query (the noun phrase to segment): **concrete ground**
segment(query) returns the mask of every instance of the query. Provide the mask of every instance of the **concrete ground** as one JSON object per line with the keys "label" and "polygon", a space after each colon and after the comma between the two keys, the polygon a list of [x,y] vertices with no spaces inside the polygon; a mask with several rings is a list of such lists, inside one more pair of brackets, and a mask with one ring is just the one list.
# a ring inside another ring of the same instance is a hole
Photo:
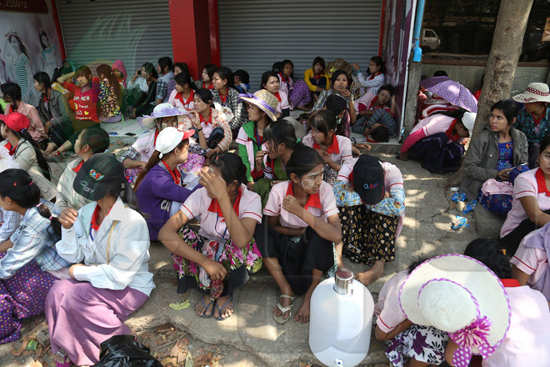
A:
{"label": "concrete ground", "polygon": [[[221,322],[213,319],[203,319],[196,316],[193,307],[199,298],[199,293],[193,290],[182,295],[176,294],[176,283],[169,252],[160,244],[152,244],[150,268],[155,274],[156,287],[146,305],[126,322],[134,332],[140,332],[168,323],[185,332],[194,343],[223,349],[226,356],[219,363],[225,366],[296,366],[319,365],[308,346],[308,326],[291,321],[281,327],[272,320],[272,308],[277,303],[279,292],[270,276],[264,270],[253,276],[248,284],[234,294],[235,313],[230,319]],[[385,281],[417,259],[452,252],[462,252],[466,245],[477,236],[469,215],[470,226],[456,232],[451,229],[451,221],[457,213],[448,210],[445,187],[447,177],[442,175],[432,175],[415,162],[400,162],[391,155],[377,153],[381,159],[397,164],[402,171],[406,192],[406,216],[402,233],[396,244],[397,260],[386,265],[384,276],[368,287],[375,299]],[[383,344],[376,341],[373,336],[369,354],[360,366],[387,366]],[[26,366],[28,361],[15,358],[8,353],[10,345],[0,346],[0,366]],[[189,299],[191,307],[178,311],[171,309],[168,304],[182,302]],[[354,273],[365,270],[364,266],[345,262]],[[125,135],[113,135],[113,144],[118,146],[117,140]],[[295,301],[295,311],[301,304],[301,298]],[[56,165],[59,171],[63,165]]]}

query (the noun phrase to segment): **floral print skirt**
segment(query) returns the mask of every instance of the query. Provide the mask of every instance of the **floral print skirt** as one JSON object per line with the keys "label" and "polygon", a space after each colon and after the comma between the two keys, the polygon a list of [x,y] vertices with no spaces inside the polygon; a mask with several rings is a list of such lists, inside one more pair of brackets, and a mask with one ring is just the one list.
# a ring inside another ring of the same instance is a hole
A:
{"label": "floral print skirt", "polygon": [[386,262],[392,262],[395,258],[395,242],[397,230],[399,222],[399,217],[393,216],[388,216],[370,211],[363,205],[356,205],[354,206],[345,206],[339,207],[339,214],[342,225],[343,254],[353,262],[370,265],[376,261],[383,260]]}
{"label": "floral print skirt", "polygon": [[445,361],[445,350],[448,339],[447,333],[436,328],[416,325],[413,325],[386,343],[388,346],[385,353],[392,366],[397,367],[405,367],[410,359],[414,359],[417,361],[426,363],[430,365],[439,365]]}
{"label": "floral print skirt", "polygon": [[[199,235],[193,230],[185,226],[179,232],[180,237],[190,246],[194,249],[210,259],[222,264],[228,271],[236,270],[244,265],[250,273],[254,273],[260,270],[262,266],[262,257],[254,239],[244,248],[239,248],[230,240],[223,242],[219,242],[207,239]],[[174,266],[179,278],[188,276],[192,276],[201,290],[211,291],[212,283],[206,270],[196,263],[173,254]]]}

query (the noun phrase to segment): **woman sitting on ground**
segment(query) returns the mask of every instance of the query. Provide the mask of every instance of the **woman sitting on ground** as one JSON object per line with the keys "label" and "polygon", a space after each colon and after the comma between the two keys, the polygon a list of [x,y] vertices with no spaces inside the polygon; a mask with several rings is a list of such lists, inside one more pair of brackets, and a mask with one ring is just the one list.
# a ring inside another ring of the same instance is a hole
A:
{"label": "woman sitting on ground", "polygon": [[396,122],[397,110],[397,106],[395,102],[394,90],[393,86],[387,84],[380,87],[377,95],[373,98],[368,106],[358,101],[357,105],[359,113],[357,121],[352,127],[352,131],[364,135],[369,140],[376,142],[387,142],[390,137],[398,136],[398,127]]}
{"label": "woman sitting on ground", "polygon": [[262,88],[250,97],[240,97],[246,104],[249,121],[240,128],[236,141],[238,145],[238,152],[246,169],[247,186],[252,189],[255,181],[259,179],[263,176],[263,161],[265,153],[262,147],[265,141],[264,135],[265,129],[269,127],[272,122],[276,121],[276,114],[277,99],[270,93]]}
{"label": "woman sitting on ground", "polygon": [[379,56],[373,56],[370,60],[368,71],[368,75],[369,76],[365,77],[357,64],[353,64],[354,72],[358,79],[361,86],[366,89],[364,94],[368,94],[372,98],[377,95],[379,88],[384,84],[385,78],[385,67],[383,59]]}
{"label": "woman sitting on ground", "polygon": [[334,185],[334,191],[339,209],[342,226],[343,251],[344,255],[354,262],[373,266],[367,271],[357,274],[357,279],[366,285],[371,283],[383,275],[384,263],[395,260],[395,243],[401,231],[405,212],[405,193],[402,175],[398,167],[388,162],[381,162],[377,158],[367,155],[363,155],[358,158],[353,158],[343,166]]}
{"label": "woman sitting on ground", "polygon": [[73,134],[71,118],[65,97],[59,92],[52,89],[49,76],[44,72],[39,72],[34,75],[34,87],[41,95],[38,107],[38,112],[48,134],[49,142],[45,150],[46,155],[53,152],[56,148],[64,143]]}
{"label": "woman sitting on ground", "polygon": [[195,83],[197,88],[202,88],[210,90],[214,89],[213,79],[213,75],[217,68],[218,68],[216,65],[212,64],[206,64],[202,69],[201,75],[201,79],[196,81]]}
{"label": "woman sitting on ground", "polygon": [[352,144],[349,138],[336,134],[336,117],[332,111],[325,110],[314,113],[310,118],[309,123],[312,130],[302,139],[305,145],[315,149],[319,153],[323,160],[325,166],[324,173],[324,180],[332,185],[336,181],[339,171],[345,163],[352,159]]}
{"label": "woman sitting on ground", "polygon": [[147,162],[152,156],[158,135],[166,127],[178,127],[178,116],[184,114],[183,110],[174,107],[167,103],[161,103],[154,108],[152,115],[142,120],[144,124],[152,123],[151,130],[138,137],[131,147],[121,152],[118,157],[127,170],[126,175],[129,181],[133,183],[141,170],[146,166]]}
{"label": "woman sitting on ground", "polygon": [[169,97],[168,102],[173,106],[181,109],[187,111],[193,111],[194,107],[195,91],[193,87],[190,75],[187,73],[181,72],[175,76],[175,89],[171,93]]}
{"label": "woman sitting on ground", "polygon": [[513,97],[515,101],[523,104],[523,108],[519,111],[516,127],[526,135],[529,143],[529,168],[535,168],[537,159],[539,155],[540,147],[542,141],[550,132],[550,91],[548,85],[544,83],[530,83],[525,92]]}
{"label": "woman sitting on ground", "polygon": [[109,147],[110,140],[109,135],[106,131],[98,127],[92,127],[84,130],[80,133],[76,141],[74,150],[78,157],[74,160],[68,163],[65,169],[59,179],[57,185],[57,192],[55,205],[60,211],[66,208],[70,208],[78,210],[90,202],[90,200],[76,192],[73,187],[74,181],[83,164],[95,154],[105,152]]}
{"label": "woman sitting on ground", "polygon": [[427,119],[426,123],[420,122],[405,140],[401,148],[400,158],[403,160],[412,159],[421,162],[422,167],[433,173],[444,173],[457,171],[460,168],[465,150],[464,146],[473,129],[476,117],[476,113],[466,112],[464,110],[448,112],[451,116],[444,114],[434,115]]}
{"label": "woman sitting on ground", "polygon": [[[0,204],[0,253],[6,251],[8,247],[10,247],[7,241],[18,227],[22,217],[17,212],[13,211],[4,210]],[[19,168],[18,163],[9,155],[9,151],[4,147],[0,145],[0,174],[5,170]]]}
{"label": "woman sitting on ground", "polygon": [[152,63],[144,63],[141,68],[141,75],[145,80],[147,86],[147,90],[138,97],[133,103],[129,102],[130,110],[130,117],[135,118],[140,116],[149,115],[151,114],[155,106],[155,101],[157,85],[158,73],[155,67]]}
{"label": "woman sitting on ground", "polygon": [[[179,212],[170,218],[159,232],[159,240],[172,252],[179,279],[178,293],[182,293],[193,287],[197,287],[204,293],[204,297],[195,309],[200,317],[213,317],[218,320],[223,320],[231,316],[234,311],[232,300],[233,292],[248,281],[248,271],[257,272],[261,267],[261,257],[253,237],[256,225],[262,221],[260,197],[246,188],[245,168],[238,156],[230,153],[224,153],[213,158],[209,167],[201,171],[201,183],[203,187],[192,193],[181,207]],[[187,223],[196,218],[200,221],[200,230],[196,234],[189,226],[180,231]]]}
{"label": "woman sitting on ground", "polygon": [[283,110],[288,116],[289,107],[288,96],[285,92],[281,92],[280,87],[280,81],[277,73],[271,71],[267,71],[262,74],[261,89],[266,90],[272,94],[277,98],[278,102],[276,110],[276,116],[279,117],[283,116]]}
{"label": "woman sitting on ground", "polygon": [[511,208],[514,176],[509,175],[518,167],[523,164],[527,165],[528,157],[528,146],[525,134],[514,128],[519,105],[512,100],[503,100],[494,104],[491,108],[491,114],[487,126],[469,146],[469,153],[463,162],[464,172],[464,177],[461,184],[461,189],[466,193],[468,200],[476,200],[479,196],[481,205],[495,214],[504,217]]}
{"label": "woman sitting on ground", "polygon": [[98,110],[100,121],[103,122],[112,123],[121,121],[122,117],[121,111],[122,97],[122,88],[117,77],[113,72],[110,65],[102,64],[96,68],[99,79]]}
{"label": "woman sitting on ground", "polygon": [[29,134],[28,129],[30,125],[29,119],[16,111],[4,116],[0,121],[0,135],[9,142],[9,154],[13,156],[20,168],[28,172],[39,187],[42,198],[49,201],[55,200],[56,194],[55,187],[51,181],[50,170],[48,164],[44,158],[38,146]]}
{"label": "woman sitting on ground", "polygon": [[[402,311],[399,300],[401,287],[411,272],[425,260],[414,261],[407,269],[396,274],[385,282],[379,294],[378,301],[375,308],[376,319],[375,338],[380,341],[384,341],[387,347],[385,353],[392,367],[414,366],[419,367],[437,366],[443,363],[445,359],[445,348],[449,334],[434,327],[413,324]],[[417,340],[424,340],[424,343],[417,343]]]}
{"label": "woman sitting on ground", "polygon": [[550,199],[548,185],[550,181],[550,135],[547,135],[541,142],[538,160],[539,167],[522,173],[516,177],[514,184],[512,207],[508,213],[505,221],[500,230],[500,239],[501,247],[505,249],[508,256],[512,256],[516,251],[522,239],[529,233],[541,227],[550,222]]}
{"label": "woman sitting on ground", "polygon": [[330,86],[330,80],[328,75],[326,72],[326,67],[325,60],[319,56],[314,58],[311,68],[306,70],[304,73],[304,79],[315,101],[316,101],[320,93],[324,90],[329,90]]}
{"label": "woman sitting on ground", "polygon": [[272,186],[282,181],[289,180],[286,171],[286,166],[297,144],[294,126],[285,120],[278,120],[267,128],[264,133],[264,138],[265,142],[262,147],[262,151],[265,149],[262,162],[263,172],[263,177],[255,181],[254,186],[254,191],[260,195],[262,199],[262,208],[267,202]]}
{"label": "woman sitting on ground", "polygon": [[226,67],[219,67],[213,74],[212,81],[214,85],[214,89],[212,91],[213,97],[213,101],[220,104],[221,106],[229,108],[233,114],[233,118],[229,124],[234,136],[236,136],[239,129],[247,120],[247,112],[242,102],[236,89],[232,88],[233,79],[233,75],[230,69]]}
{"label": "woman sitting on ground", "polygon": [[19,339],[22,319],[42,314],[46,297],[57,276],[60,276],[61,270],[70,265],[57,254],[54,246],[61,232],[59,222],[55,219],[51,219],[51,214],[46,204],[40,205],[40,191],[29,174],[19,169],[9,169],[2,172],[0,176],[0,205],[4,211],[14,211],[21,219],[17,228],[6,241],[1,243],[0,260],[0,330],[0,344],[11,342]]}
{"label": "woman sitting on ground", "polygon": [[60,257],[73,264],[69,269],[70,279],[56,281],[50,290],[45,302],[45,313],[49,331],[52,353],[59,357],[58,366],[70,366],[71,362],[78,366],[93,365],[100,360],[100,344],[114,335],[132,334],[124,321],[145,303],[154,287],[153,276],[148,269],[150,241],[146,222],[140,214],[126,206],[120,197],[122,187],[125,182],[123,167],[110,152],[95,155],[83,164],[74,182],[74,190],[92,202],[77,211],[67,207],[58,218],[63,227],[61,239],[55,247]]}
{"label": "woman sitting on ground", "polygon": [[316,151],[302,144],[297,144],[285,169],[290,180],[273,185],[268,201],[264,209],[264,214],[267,218],[267,223],[257,227],[256,238],[261,249],[265,265],[281,291],[278,303],[272,312],[275,322],[283,324],[291,318],[292,306],[295,296],[305,294],[303,303],[294,317],[296,321],[305,323],[309,321],[311,296],[316,286],[322,279],[323,273],[334,267],[334,254],[333,243],[337,244],[341,243],[341,227],[334,195],[331,186],[323,180],[323,160]]}
{"label": "woman sitting on ground", "polygon": [[213,96],[210,90],[201,88],[195,93],[194,100],[194,113],[191,118],[191,125],[196,132],[195,145],[191,147],[191,151],[204,156],[208,158],[216,154],[226,152],[229,148],[232,141],[232,132],[229,123],[232,118],[227,108],[223,108],[218,103],[214,108]]}
{"label": "woman sitting on ground", "polygon": [[158,232],[170,217],[177,213],[183,203],[193,191],[184,187],[183,174],[177,166],[187,161],[189,148],[189,137],[195,133],[192,129],[184,132],[172,127],[167,127],[160,132],[156,141],[155,150],[144,169],[137,178],[134,188],[136,192],[138,206],[140,211],[146,219],[149,230],[150,240],[157,241]]}

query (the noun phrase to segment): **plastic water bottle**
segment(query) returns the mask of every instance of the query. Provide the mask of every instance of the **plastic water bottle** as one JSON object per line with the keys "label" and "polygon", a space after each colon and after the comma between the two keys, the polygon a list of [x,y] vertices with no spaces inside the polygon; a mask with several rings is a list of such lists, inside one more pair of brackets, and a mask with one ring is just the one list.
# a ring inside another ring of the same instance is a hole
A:
{"label": "plastic water bottle", "polygon": [[456,207],[456,201],[454,200],[459,191],[459,187],[450,187],[448,195],[449,208],[451,209],[455,209]]}
{"label": "plastic water bottle", "polygon": [[342,269],[336,272],[335,277],[324,280],[315,289],[312,295],[310,307],[310,318],[309,345],[316,358],[324,364],[330,367],[350,367],[358,365],[366,356],[369,350],[374,309],[374,302],[369,290],[358,281],[353,279],[353,272]]}

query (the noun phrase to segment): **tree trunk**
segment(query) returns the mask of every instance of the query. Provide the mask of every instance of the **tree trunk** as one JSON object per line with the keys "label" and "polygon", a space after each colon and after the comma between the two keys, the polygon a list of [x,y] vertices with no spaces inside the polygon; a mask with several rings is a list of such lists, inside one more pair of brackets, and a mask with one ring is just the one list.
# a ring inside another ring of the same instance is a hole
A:
{"label": "tree trunk", "polygon": [[[491,106],[499,100],[509,98],[515,76],[515,73],[522,49],[523,40],[529,16],[534,0],[501,0],[491,48],[486,67],[481,95],[478,104],[478,111],[472,138],[473,140],[481,132],[487,123]],[[462,168],[449,180],[449,185],[457,185],[463,177]]]}

